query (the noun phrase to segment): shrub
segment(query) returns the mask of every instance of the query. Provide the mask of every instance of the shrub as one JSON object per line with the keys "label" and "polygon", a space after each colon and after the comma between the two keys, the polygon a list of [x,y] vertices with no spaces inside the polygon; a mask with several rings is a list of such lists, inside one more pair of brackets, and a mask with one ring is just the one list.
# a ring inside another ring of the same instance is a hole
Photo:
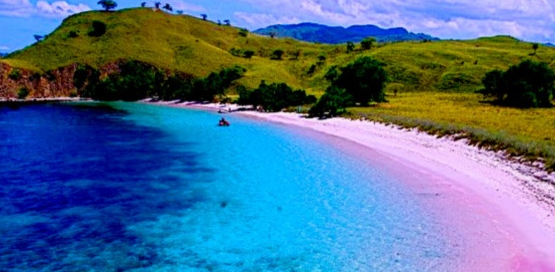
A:
{"label": "shrub", "polygon": [[368,38],[364,38],[360,43],[363,50],[367,50],[371,49],[374,44],[376,41],[376,39],[372,37],[366,37]]}
{"label": "shrub", "polygon": [[324,54],[320,54],[318,57],[318,64],[320,65],[324,64],[326,60],[326,56]]}
{"label": "shrub", "polygon": [[243,53],[243,57],[246,58],[252,58],[252,56],[256,53],[252,50],[245,50]]}
{"label": "shrub", "polygon": [[71,38],[75,38],[79,36],[77,31],[73,30],[72,30],[68,33],[68,37]]}
{"label": "shrub", "polygon": [[26,88],[21,88],[21,90],[20,88],[18,92],[17,96],[18,94],[18,99],[25,99],[29,94],[29,90]]}
{"label": "shrub", "polygon": [[307,72],[308,75],[312,75],[316,70],[317,69],[317,65],[314,64],[310,66],[308,71]]}
{"label": "shrub", "polygon": [[349,43],[348,41],[346,45],[347,53],[348,53],[352,52],[355,48],[355,47],[354,43],[349,41]]}
{"label": "shrub", "polygon": [[234,47],[230,49],[230,53],[234,56],[241,56],[243,55],[243,51],[241,49],[237,49]]}
{"label": "shrub", "polygon": [[272,52],[271,59],[277,60],[281,60],[284,53],[284,51],[280,49],[277,49]]}
{"label": "shrub", "polygon": [[89,32],[88,35],[92,37],[99,37],[105,34],[106,32],[106,24],[100,21],[95,20],[95,21],[92,22],[92,28]]}
{"label": "shrub", "polygon": [[247,29],[243,28],[240,29],[238,34],[243,37],[247,37],[249,32]]}
{"label": "shrub", "polygon": [[20,79],[21,77],[21,73],[19,69],[11,69],[13,70],[9,73],[8,77],[13,80],[15,81]]}

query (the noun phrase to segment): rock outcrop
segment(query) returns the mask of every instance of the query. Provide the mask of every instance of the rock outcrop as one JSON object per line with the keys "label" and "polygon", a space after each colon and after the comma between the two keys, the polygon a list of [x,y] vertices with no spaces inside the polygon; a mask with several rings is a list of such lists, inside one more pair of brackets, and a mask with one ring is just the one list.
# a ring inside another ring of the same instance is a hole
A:
{"label": "rock outcrop", "polygon": [[26,88],[29,93],[28,98],[68,97],[77,95],[76,89],[73,83],[73,76],[77,67],[76,63],[71,65],[44,73],[35,72],[19,68],[14,68],[6,63],[0,62],[0,98],[7,99],[13,99],[17,98],[19,90]]}

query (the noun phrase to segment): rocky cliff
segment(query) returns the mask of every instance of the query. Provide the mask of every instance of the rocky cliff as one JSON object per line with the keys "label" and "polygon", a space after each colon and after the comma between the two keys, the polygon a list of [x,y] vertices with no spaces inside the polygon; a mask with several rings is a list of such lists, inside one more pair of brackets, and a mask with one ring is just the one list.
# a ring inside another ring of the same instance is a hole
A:
{"label": "rocky cliff", "polygon": [[[80,95],[74,84],[74,75],[79,64],[75,64],[42,73],[35,72],[19,68],[15,68],[4,62],[0,62],[0,100],[13,99],[17,99],[19,91],[25,88],[29,93],[26,99],[42,98],[71,97]],[[120,72],[120,66],[124,61],[121,60],[117,62],[106,64],[99,69],[100,73],[105,76],[111,74]]]}
{"label": "rocky cliff", "polygon": [[40,73],[12,67],[6,63],[0,62],[0,98],[7,99],[16,99],[19,91],[24,88],[28,90],[29,94],[27,98],[67,97],[77,95],[76,89],[73,83],[73,75],[77,67],[76,64],[43,73]]}

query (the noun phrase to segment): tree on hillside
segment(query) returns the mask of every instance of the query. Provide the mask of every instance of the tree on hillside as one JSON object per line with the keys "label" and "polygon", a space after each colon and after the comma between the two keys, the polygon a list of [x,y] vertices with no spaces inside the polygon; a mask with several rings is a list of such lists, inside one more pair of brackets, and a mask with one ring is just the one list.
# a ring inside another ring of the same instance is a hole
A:
{"label": "tree on hillside", "polygon": [[94,37],[99,37],[105,34],[107,29],[107,25],[101,21],[96,20],[92,22],[92,28],[88,33],[89,36]]}
{"label": "tree on hillside", "polygon": [[145,7],[146,6],[146,2],[142,2],[141,5],[141,7]]}
{"label": "tree on hillside", "polygon": [[106,11],[110,11],[108,10],[115,9],[117,7],[117,3],[115,1],[111,0],[100,0],[97,4],[101,5],[105,10]]}
{"label": "tree on hillside", "polygon": [[360,43],[361,43],[361,47],[363,50],[367,50],[371,49],[374,44],[376,43],[376,39],[373,37],[366,37],[368,38],[364,38]]}
{"label": "tree on hillside", "polygon": [[362,105],[366,105],[370,102],[386,102],[384,90],[387,79],[387,75],[382,63],[370,57],[362,57],[344,67],[340,68],[340,73],[334,78],[330,76],[333,80],[332,85],[344,90],[350,95],[351,95],[355,103],[359,103]]}
{"label": "tree on hillside", "polygon": [[505,94],[504,78],[504,72],[496,69],[486,73],[482,81],[485,88],[477,92],[484,94],[484,97],[491,97],[498,101],[504,100]]}
{"label": "tree on hillside", "polygon": [[533,42],[532,47],[534,51],[533,55],[536,55],[536,53],[539,47],[539,44],[538,43],[534,43]]}
{"label": "tree on hillside", "polygon": [[243,28],[241,28],[238,34],[243,37],[247,37],[249,32],[247,29]]}
{"label": "tree on hillside", "polygon": [[349,53],[353,51],[355,47],[354,43],[349,41],[349,43],[348,41],[346,46],[347,50],[347,53]]}
{"label": "tree on hillside", "polygon": [[495,70],[487,73],[482,81],[484,89],[477,91],[487,97],[493,97],[497,103],[510,106],[526,108],[535,107],[551,107],[553,96],[555,92],[555,72],[545,63],[539,63],[529,60],[525,60],[517,65],[511,66],[506,72]]}
{"label": "tree on hillside", "polygon": [[309,109],[309,115],[313,117],[320,117],[326,115],[331,116],[335,116],[339,114],[343,113],[348,106],[352,105],[352,96],[343,89],[339,88],[335,86],[330,86],[325,92],[324,94],[317,102],[314,106]]}
{"label": "tree on hillside", "polygon": [[248,59],[252,58],[252,56],[256,53],[252,50],[245,50],[243,53],[243,57],[246,58],[250,58]]}
{"label": "tree on hillside", "polygon": [[173,10],[172,6],[168,3],[166,3],[162,8],[168,11],[169,12],[173,11]]}
{"label": "tree on hillside", "polygon": [[43,36],[41,35],[34,35],[34,37],[37,42],[42,40],[43,38]]}
{"label": "tree on hillside", "polygon": [[277,36],[277,32],[276,31],[273,31],[269,32],[269,34],[272,39],[276,37]]}
{"label": "tree on hillside", "polygon": [[158,9],[160,9],[161,2],[158,1],[153,4],[155,4],[155,8]]}
{"label": "tree on hillside", "polygon": [[274,50],[271,56],[271,59],[277,60],[281,60],[284,53],[284,51],[280,49],[275,49],[277,50]]}
{"label": "tree on hillside", "polygon": [[324,64],[326,60],[326,56],[322,53],[323,54],[318,55],[318,65],[320,65]]}
{"label": "tree on hillside", "polygon": [[180,15],[183,15],[184,11],[182,10],[177,10],[176,13]]}
{"label": "tree on hillside", "polygon": [[226,26],[230,26],[230,20],[226,19],[225,21],[224,19],[224,22]]}
{"label": "tree on hillside", "polygon": [[202,19],[206,21],[207,17],[207,14],[201,14]]}

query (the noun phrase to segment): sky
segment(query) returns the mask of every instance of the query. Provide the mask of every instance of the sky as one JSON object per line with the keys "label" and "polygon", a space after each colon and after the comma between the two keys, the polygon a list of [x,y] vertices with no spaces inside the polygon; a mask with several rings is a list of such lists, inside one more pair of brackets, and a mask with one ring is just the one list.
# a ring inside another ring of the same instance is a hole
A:
{"label": "sky", "polygon": [[[523,40],[544,43],[548,42],[555,43],[555,0],[379,0],[221,0],[160,0],[162,4],[170,3],[175,10],[183,10],[185,14],[196,16],[207,14],[209,20],[230,20],[233,25],[253,30],[273,24],[287,24],[309,22],[338,26],[373,24],[384,28],[403,27],[412,32],[427,34],[444,39],[471,39],[484,36],[509,35]],[[72,14],[94,9],[101,9],[96,0],[0,0],[0,53],[5,53],[20,49],[33,43],[35,34],[42,35],[48,34],[61,24],[64,18]],[[141,0],[116,0],[119,9],[140,6],[141,1],[147,1],[147,6],[153,6],[155,1]]]}

